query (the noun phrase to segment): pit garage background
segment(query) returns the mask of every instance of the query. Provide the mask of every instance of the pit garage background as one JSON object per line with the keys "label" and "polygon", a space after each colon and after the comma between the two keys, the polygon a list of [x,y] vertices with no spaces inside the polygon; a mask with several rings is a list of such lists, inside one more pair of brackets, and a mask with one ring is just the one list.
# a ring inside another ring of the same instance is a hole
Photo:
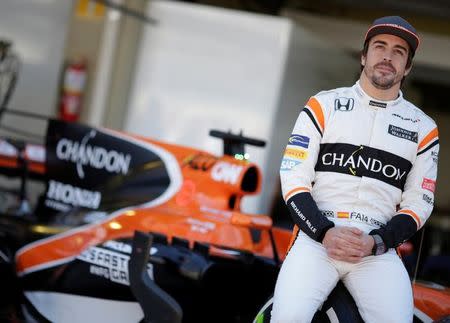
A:
{"label": "pit garage background", "polygon": [[[87,61],[87,77],[79,121],[96,126],[102,126],[148,136],[160,140],[191,146],[220,154],[222,147],[219,141],[207,135],[210,129],[238,132],[242,130],[244,135],[266,140],[266,149],[248,147],[249,158],[261,166],[264,175],[263,190],[259,196],[245,198],[243,207],[246,212],[271,214],[277,224],[290,225],[279,191],[278,169],[283,149],[300,109],[309,97],[321,90],[352,85],[359,76],[359,56],[365,31],[373,19],[382,15],[400,14],[417,26],[422,39],[413,70],[403,86],[406,98],[420,107],[438,122],[440,137],[439,173],[434,213],[426,227],[425,249],[427,254],[442,256],[445,271],[450,267],[450,241],[450,173],[447,167],[450,161],[449,128],[450,115],[447,94],[450,90],[450,4],[437,0],[390,0],[377,3],[348,0],[263,0],[170,1],[166,0],[100,0],[2,0],[0,4],[0,39],[10,40],[21,63],[18,84],[8,108],[54,116],[58,115],[62,76],[67,63],[81,57]],[[0,123],[1,135],[16,135],[39,142],[44,134],[46,124],[5,114]],[[448,285],[449,271],[433,275]],[[418,246],[419,233],[414,239]]]}

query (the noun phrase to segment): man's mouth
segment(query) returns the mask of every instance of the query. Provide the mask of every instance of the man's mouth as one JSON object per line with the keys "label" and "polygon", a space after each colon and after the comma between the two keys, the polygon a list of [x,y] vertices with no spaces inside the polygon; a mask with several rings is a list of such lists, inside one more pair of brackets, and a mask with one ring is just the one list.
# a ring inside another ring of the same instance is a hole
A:
{"label": "man's mouth", "polygon": [[376,69],[381,71],[384,72],[395,73],[395,69],[392,66],[384,64],[379,64],[375,65],[375,67]]}

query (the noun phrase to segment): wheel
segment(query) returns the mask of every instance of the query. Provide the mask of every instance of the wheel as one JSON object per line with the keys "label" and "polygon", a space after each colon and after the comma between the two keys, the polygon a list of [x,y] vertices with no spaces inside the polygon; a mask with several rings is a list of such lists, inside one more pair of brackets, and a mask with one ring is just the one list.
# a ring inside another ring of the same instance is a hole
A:
{"label": "wheel", "polygon": [[[324,303],[321,309],[317,311],[313,318],[312,323],[364,323],[358,311],[356,304],[350,294],[342,283],[340,281]],[[262,308],[257,315],[253,323],[269,323],[271,318],[272,305],[273,301],[273,297],[271,297]]]}

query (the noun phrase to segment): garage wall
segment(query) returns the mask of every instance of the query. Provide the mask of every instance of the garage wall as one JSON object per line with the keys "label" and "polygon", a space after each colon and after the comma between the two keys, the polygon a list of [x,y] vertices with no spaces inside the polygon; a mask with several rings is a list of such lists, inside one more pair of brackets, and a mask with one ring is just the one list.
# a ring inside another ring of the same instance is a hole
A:
{"label": "garage wall", "polygon": [[[10,107],[46,115],[53,115],[56,110],[60,72],[62,66],[65,42],[72,5],[72,1],[48,0],[0,0],[0,38],[5,38],[12,41],[14,50],[20,58],[22,63],[17,87],[10,103]],[[41,135],[45,133],[45,123],[10,116],[6,115],[1,123],[14,126]]]}
{"label": "garage wall", "polygon": [[[370,23],[366,24],[359,22],[303,13],[300,11],[285,11],[283,15],[290,18],[305,29],[310,31],[317,37],[333,45],[334,47],[353,52],[358,52],[361,50],[364,37]],[[418,30],[421,38],[420,46],[414,58],[417,64],[423,64],[450,70],[450,60],[447,58],[450,57],[450,37],[448,36],[433,34]]]}
{"label": "garage wall", "polygon": [[[211,128],[223,130],[243,131],[244,135],[269,140],[274,126],[273,122],[276,114],[292,25],[288,19],[171,1],[151,1],[147,14],[158,21],[157,26],[145,26],[138,55],[125,126],[126,131],[139,134],[174,143],[192,146],[218,154],[222,154],[222,141],[207,136]],[[263,174],[267,174],[267,158],[271,149],[248,147],[251,161],[257,162],[262,168]],[[244,200],[244,210],[251,212],[258,211],[261,197],[249,197]]]}
{"label": "garage wall", "polygon": [[332,89],[337,87],[350,86],[357,80],[359,71],[359,64],[357,60],[342,49],[335,46],[317,37],[314,33],[298,23],[295,23],[291,34],[289,54],[284,76],[276,113],[273,120],[270,149],[267,162],[267,168],[265,174],[267,184],[262,194],[260,210],[267,213],[273,210],[272,206],[281,198],[279,174],[279,168],[284,150],[299,113],[309,98],[320,91]]}

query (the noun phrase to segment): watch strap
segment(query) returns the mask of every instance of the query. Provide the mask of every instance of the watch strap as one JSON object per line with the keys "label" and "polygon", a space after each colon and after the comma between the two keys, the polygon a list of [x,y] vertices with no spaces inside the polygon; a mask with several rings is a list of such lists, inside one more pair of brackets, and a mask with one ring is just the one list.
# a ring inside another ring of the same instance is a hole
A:
{"label": "watch strap", "polygon": [[372,235],[373,238],[375,243],[374,244],[372,251],[372,255],[380,255],[385,253],[386,251],[386,246],[383,240],[380,235],[376,234]]}

